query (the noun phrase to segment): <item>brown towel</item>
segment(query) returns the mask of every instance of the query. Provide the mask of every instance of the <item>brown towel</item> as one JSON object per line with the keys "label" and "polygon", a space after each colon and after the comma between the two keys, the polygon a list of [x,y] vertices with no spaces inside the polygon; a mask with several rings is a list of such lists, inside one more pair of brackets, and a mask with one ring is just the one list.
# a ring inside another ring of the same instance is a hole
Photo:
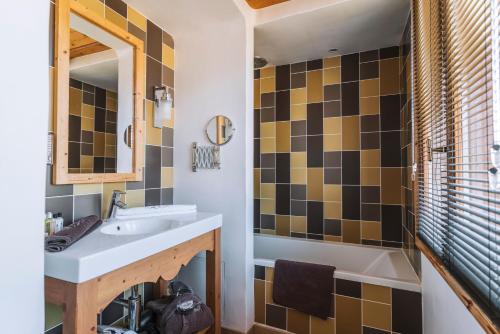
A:
{"label": "brown towel", "polygon": [[49,252],[59,252],[64,250],[86,235],[90,233],[98,227],[103,222],[97,216],[93,215],[86,217],[82,218],[74,222],[62,230],[52,235],[45,238],[45,250]]}
{"label": "brown towel", "polygon": [[275,264],[273,286],[273,299],[275,303],[324,319],[327,319],[330,314],[332,301],[333,286],[333,275],[336,267],[315,264],[282,260],[277,260]]}

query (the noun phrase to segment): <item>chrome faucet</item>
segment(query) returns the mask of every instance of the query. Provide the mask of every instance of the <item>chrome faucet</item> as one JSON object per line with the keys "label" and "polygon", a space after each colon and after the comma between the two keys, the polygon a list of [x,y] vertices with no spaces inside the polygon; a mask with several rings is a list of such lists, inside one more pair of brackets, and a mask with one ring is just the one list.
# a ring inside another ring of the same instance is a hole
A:
{"label": "chrome faucet", "polygon": [[120,298],[116,298],[113,302],[126,308],[128,312],[128,329],[137,332],[139,332],[141,328],[141,315],[142,309],[141,300],[141,296],[139,293],[139,285],[135,285],[131,287],[131,295],[128,299]]}
{"label": "chrome faucet", "polygon": [[116,214],[116,209],[118,208],[125,209],[127,208],[127,204],[121,201],[121,195],[123,195],[127,193],[119,190],[113,190],[113,192],[109,205],[107,215],[107,219],[110,219],[115,218]]}

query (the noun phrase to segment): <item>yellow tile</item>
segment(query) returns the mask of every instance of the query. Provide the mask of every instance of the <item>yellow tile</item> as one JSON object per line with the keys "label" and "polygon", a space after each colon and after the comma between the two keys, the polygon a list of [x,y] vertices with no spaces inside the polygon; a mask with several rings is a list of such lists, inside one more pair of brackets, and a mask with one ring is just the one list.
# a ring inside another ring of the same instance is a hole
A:
{"label": "yellow tile", "polygon": [[383,286],[364,283],[362,285],[362,297],[364,300],[368,300],[382,303],[391,304],[391,288]]}
{"label": "yellow tile", "polygon": [[272,295],[273,291],[273,283],[266,280],[265,284],[266,286],[266,304],[271,304],[275,303],[273,301]]}
{"label": "yellow tile", "polygon": [[255,321],[258,323],[264,324],[265,322],[265,282],[261,280],[254,280],[254,295],[255,317]]}
{"label": "yellow tile", "polygon": [[286,236],[290,236],[290,216],[283,216],[280,215],[276,216],[276,233],[277,235]]}
{"label": "yellow tile", "polygon": [[342,211],[341,204],[340,202],[324,202],[324,218],[329,219],[341,219],[342,215]]}
{"label": "yellow tile", "polygon": [[154,125],[154,121],[153,102],[151,101],[146,101],[145,105],[146,119],[146,136],[147,144],[152,145],[160,146],[161,144],[162,136],[162,132],[161,128],[156,128],[152,125]]}
{"label": "yellow tile", "polygon": [[260,130],[261,138],[275,138],[276,136],[276,123],[274,122],[266,122],[260,124]]}
{"label": "yellow tile", "polygon": [[261,213],[264,214],[274,214],[275,212],[275,200],[273,199],[261,199]]}
{"label": "yellow tile", "polygon": [[260,100],[261,95],[260,88],[260,79],[255,79],[254,82],[254,108],[260,108],[261,105]]}
{"label": "yellow tile", "polygon": [[261,94],[263,93],[267,93],[274,92],[275,90],[275,79],[274,77],[270,77],[268,78],[261,78],[260,88],[261,92]]}
{"label": "yellow tile", "polygon": [[307,105],[305,104],[301,104],[299,105],[291,105],[291,120],[295,121],[296,120],[306,120],[307,116]]}
{"label": "yellow tile", "polygon": [[330,135],[326,134],[323,136],[324,146],[324,151],[327,152],[334,151],[338,151],[342,150],[342,135]]}
{"label": "yellow tile", "polygon": [[291,169],[291,183],[294,184],[307,184],[307,170],[306,168],[294,169]]}
{"label": "yellow tile", "polygon": [[342,242],[342,237],[340,236],[334,236],[328,235],[324,235],[324,239],[325,241],[334,242]]}
{"label": "yellow tile", "polygon": [[380,97],[370,97],[366,98],[360,98],[360,114],[363,115],[375,115],[380,113],[379,98]]}
{"label": "yellow tile", "polygon": [[82,130],[89,131],[94,131],[94,120],[89,118],[82,118],[81,120],[81,124]]}
{"label": "yellow tile", "polygon": [[370,150],[361,150],[361,167],[380,167],[380,150],[378,149],[374,149]]}
{"label": "yellow tile", "polygon": [[340,67],[341,65],[341,57],[339,56],[333,56],[335,57],[325,58],[323,61],[324,68],[336,67]]}
{"label": "yellow tile", "polygon": [[266,229],[262,229],[261,227],[260,232],[261,234],[270,235],[276,235],[276,231],[274,230]]}
{"label": "yellow tile", "polygon": [[342,150],[359,150],[360,146],[360,135],[359,120],[359,116],[351,116],[347,117],[342,117]]}
{"label": "yellow tile", "polygon": [[389,59],[380,60],[380,95],[384,95],[397,94],[399,93],[399,58],[393,58]]}
{"label": "yellow tile", "polygon": [[81,115],[82,103],[82,92],[81,90],[70,87],[69,90],[69,113],[72,115],[80,116]]}
{"label": "yellow tile", "polygon": [[323,83],[326,87],[326,85],[338,84],[341,82],[340,79],[341,74],[340,71],[340,67],[337,67],[333,68],[328,68],[323,70],[323,76],[324,74]]}
{"label": "yellow tile", "polygon": [[107,20],[113,23],[119,27],[125,30],[127,30],[128,29],[127,24],[127,19],[122,16],[113,10],[106,6],[105,11],[105,16]]}
{"label": "yellow tile", "polygon": [[[112,194],[114,190],[118,190],[124,192],[126,191],[126,186],[125,182],[121,182],[117,183],[103,183],[102,203],[101,204],[102,216],[106,216],[107,214],[107,209],[112,196]],[[123,201],[127,204],[126,196],[125,194]]]}
{"label": "yellow tile", "polygon": [[372,327],[382,329],[387,331],[391,331],[391,307],[390,305],[363,300],[363,326]]}
{"label": "yellow tile", "polygon": [[290,122],[286,121],[288,122],[276,122],[276,152],[281,152],[283,153],[290,152],[290,145],[291,141],[290,136]]}
{"label": "yellow tile", "polygon": [[[311,317],[304,313],[297,311],[293,309],[287,309],[287,330],[292,333],[301,334],[309,334],[310,326],[310,321]],[[319,334],[321,333],[315,332]]]}
{"label": "yellow tile", "polygon": [[264,199],[275,199],[276,197],[276,188],[274,183],[265,183],[261,184],[261,198]]}
{"label": "yellow tile", "polygon": [[341,185],[325,184],[324,187],[324,201],[328,201],[341,202],[342,200],[342,189]]}
{"label": "yellow tile", "polygon": [[260,143],[261,141],[261,153],[275,153],[276,151],[276,143],[275,138],[261,138]]}
{"label": "yellow tile", "polygon": [[366,186],[371,186],[380,185],[380,168],[361,168],[361,185]]}
{"label": "yellow tile", "polygon": [[323,119],[323,133],[326,134],[339,134],[341,133],[342,123],[342,118],[340,117],[328,117]]}
{"label": "yellow tile", "polygon": [[173,186],[173,178],[174,168],[172,167],[162,167],[161,174],[161,187],[164,188],[172,188]]}
{"label": "yellow tile", "polygon": [[308,103],[307,102],[307,88],[300,88],[296,89],[292,89],[291,92],[291,105],[302,104]]}
{"label": "yellow tile", "polygon": [[260,187],[261,183],[260,184],[261,174],[261,170],[257,168],[255,168],[254,171],[254,198],[260,198],[260,191],[261,191]]}
{"label": "yellow tile", "polygon": [[[331,318],[329,318],[325,320],[312,316],[311,319],[311,329],[310,333],[313,334],[334,334],[336,333],[335,328],[335,319]],[[340,331],[339,334],[341,334]]]}
{"label": "yellow tile", "polygon": [[292,152],[291,155],[291,168],[306,168],[307,166],[307,153],[305,152]]}
{"label": "yellow tile", "polygon": [[146,32],[147,30],[147,20],[145,17],[135,10],[132,7],[128,6],[128,20],[137,27],[142,30]]}
{"label": "yellow tile", "polygon": [[81,155],[80,158],[80,167],[83,169],[90,170],[88,171],[93,172],[93,156],[89,156]]}
{"label": "yellow tile", "polygon": [[99,157],[103,157],[105,154],[105,134],[100,132],[94,132],[94,155]]}
{"label": "yellow tile", "polygon": [[343,242],[360,244],[360,221],[342,220],[342,240]]}
{"label": "yellow tile", "polygon": [[168,67],[169,68],[173,70],[175,69],[175,61],[174,50],[169,46],[165,44],[162,44],[162,63]]}
{"label": "yellow tile", "polygon": [[307,168],[307,199],[311,201],[323,201],[323,168]]}
{"label": "yellow tile", "polygon": [[323,73],[321,69],[316,71],[311,71],[307,72],[307,103],[317,103],[323,101]]}
{"label": "yellow tile", "polygon": [[266,267],[265,270],[265,280],[269,282],[273,282],[274,278],[274,268],[272,267]]}
{"label": "yellow tile", "polygon": [[[103,186],[100,182],[99,184],[75,184],[74,187],[74,194],[77,195],[95,194],[99,194],[102,192]],[[81,167],[84,168],[88,168],[86,167]]]}
{"label": "yellow tile", "polygon": [[275,68],[274,66],[270,66],[268,67],[262,68],[260,71],[260,77],[263,78],[271,77],[275,77]]}
{"label": "yellow tile", "polygon": [[307,228],[306,217],[298,216],[292,216],[291,219],[291,231],[294,232],[302,233],[306,233]]}
{"label": "yellow tile", "polygon": [[381,168],[381,202],[384,204],[401,204],[401,188],[402,168]]}
{"label": "yellow tile", "polygon": [[381,226],[380,222],[370,221],[362,221],[361,224],[361,231],[362,239],[375,240],[381,240]]}
{"label": "yellow tile", "polygon": [[145,191],[144,189],[140,189],[138,190],[128,190],[126,196],[126,202],[128,207],[130,208],[137,207],[141,207],[145,206]]}
{"label": "yellow tile", "polygon": [[82,117],[84,117],[94,119],[95,117],[95,107],[91,105],[83,104],[82,105]]}
{"label": "yellow tile", "polygon": [[360,80],[360,97],[368,97],[379,96],[379,80],[380,79],[376,78],[374,79]]}
{"label": "yellow tile", "polygon": [[98,0],[75,0],[91,11],[102,17],[104,17],[104,3]]}

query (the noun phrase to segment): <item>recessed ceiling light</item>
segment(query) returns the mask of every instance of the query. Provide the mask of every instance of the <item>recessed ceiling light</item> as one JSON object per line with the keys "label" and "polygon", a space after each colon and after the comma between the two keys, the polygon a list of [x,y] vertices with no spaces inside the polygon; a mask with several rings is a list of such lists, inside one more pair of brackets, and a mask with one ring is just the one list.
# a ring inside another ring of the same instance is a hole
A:
{"label": "recessed ceiling light", "polygon": [[330,53],[334,53],[338,51],[338,49],[336,48],[332,48],[327,51]]}

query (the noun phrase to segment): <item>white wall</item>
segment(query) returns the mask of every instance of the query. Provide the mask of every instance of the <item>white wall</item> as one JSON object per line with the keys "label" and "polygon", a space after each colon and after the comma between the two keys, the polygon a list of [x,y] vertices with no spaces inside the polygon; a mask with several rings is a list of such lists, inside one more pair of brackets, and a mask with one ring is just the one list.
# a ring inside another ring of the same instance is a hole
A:
{"label": "white wall", "polygon": [[0,57],[2,72],[0,79],[0,123],[2,127],[0,131],[0,174],[2,178],[0,189],[0,209],[2,217],[0,239],[0,284],[2,288],[0,304],[0,320],[2,333],[42,333],[44,328],[43,263],[43,236],[46,136],[48,129],[49,86],[48,53],[49,1],[31,0],[21,1],[0,1],[0,12],[6,13],[0,22],[0,37],[3,47]]}
{"label": "white wall", "polygon": [[482,328],[437,271],[434,268],[427,258],[422,253],[422,290],[423,310],[424,334],[477,334],[484,333]]}

